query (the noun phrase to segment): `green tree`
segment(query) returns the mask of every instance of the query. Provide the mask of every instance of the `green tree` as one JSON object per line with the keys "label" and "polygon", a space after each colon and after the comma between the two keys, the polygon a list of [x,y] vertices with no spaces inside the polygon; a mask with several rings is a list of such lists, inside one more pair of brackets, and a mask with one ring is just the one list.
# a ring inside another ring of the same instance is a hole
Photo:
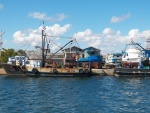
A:
{"label": "green tree", "polygon": [[26,52],[23,50],[19,50],[17,51],[18,55],[22,56],[26,56]]}
{"label": "green tree", "polygon": [[14,49],[8,49],[2,48],[1,57],[0,58],[0,62],[5,62],[5,63],[8,61],[8,57],[18,55],[17,51],[16,53]]}

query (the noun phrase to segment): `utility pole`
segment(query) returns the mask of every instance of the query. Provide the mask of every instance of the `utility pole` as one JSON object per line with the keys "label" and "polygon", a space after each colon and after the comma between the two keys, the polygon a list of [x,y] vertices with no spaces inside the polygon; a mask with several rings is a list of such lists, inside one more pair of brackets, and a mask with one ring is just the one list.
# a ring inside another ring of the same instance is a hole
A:
{"label": "utility pole", "polygon": [[2,32],[1,30],[0,35],[0,56],[1,56],[2,44],[3,44],[2,41],[2,37],[5,32]]}

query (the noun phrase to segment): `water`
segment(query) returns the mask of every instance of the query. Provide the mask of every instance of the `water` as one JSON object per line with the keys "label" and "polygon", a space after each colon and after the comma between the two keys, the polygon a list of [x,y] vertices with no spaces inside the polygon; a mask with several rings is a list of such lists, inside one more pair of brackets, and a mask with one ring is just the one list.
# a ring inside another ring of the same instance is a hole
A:
{"label": "water", "polygon": [[116,113],[120,113],[124,112],[126,113],[130,112],[135,113],[146,112],[150,112],[150,97],[149,99],[150,91],[150,78],[143,78],[139,80],[138,78],[117,78],[110,76],[98,76],[83,78],[54,78],[42,77],[38,78],[22,77],[6,77],[0,76],[0,113],[56,113],[54,112],[64,113],[111,113],[109,112]]}

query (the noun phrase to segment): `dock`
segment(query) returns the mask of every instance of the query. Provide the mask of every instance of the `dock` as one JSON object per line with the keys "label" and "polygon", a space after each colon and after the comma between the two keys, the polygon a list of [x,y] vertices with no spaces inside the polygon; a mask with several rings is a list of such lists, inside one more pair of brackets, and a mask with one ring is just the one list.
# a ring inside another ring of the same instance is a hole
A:
{"label": "dock", "polygon": [[105,76],[113,76],[114,74],[114,69],[105,68],[103,69],[92,69],[92,75],[96,75]]}
{"label": "dock", "polygon": [[6,75],[6,71],[2,68],[0,68],[0,75]]}

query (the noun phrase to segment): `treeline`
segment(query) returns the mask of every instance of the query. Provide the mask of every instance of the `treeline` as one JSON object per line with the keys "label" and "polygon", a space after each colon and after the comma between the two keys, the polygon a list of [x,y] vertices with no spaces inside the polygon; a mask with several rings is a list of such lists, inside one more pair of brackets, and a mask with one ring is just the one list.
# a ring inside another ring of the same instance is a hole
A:
{"label": "treeline", "polygon": [[8,57],[12,56],[21,55],[26,55],[25,51],[21,50],[15,51],[15,50],[11,48],[12,49],[8,49],[2,48],[0,59],[0,62],[5,62],[5,64],[8,60]]}

